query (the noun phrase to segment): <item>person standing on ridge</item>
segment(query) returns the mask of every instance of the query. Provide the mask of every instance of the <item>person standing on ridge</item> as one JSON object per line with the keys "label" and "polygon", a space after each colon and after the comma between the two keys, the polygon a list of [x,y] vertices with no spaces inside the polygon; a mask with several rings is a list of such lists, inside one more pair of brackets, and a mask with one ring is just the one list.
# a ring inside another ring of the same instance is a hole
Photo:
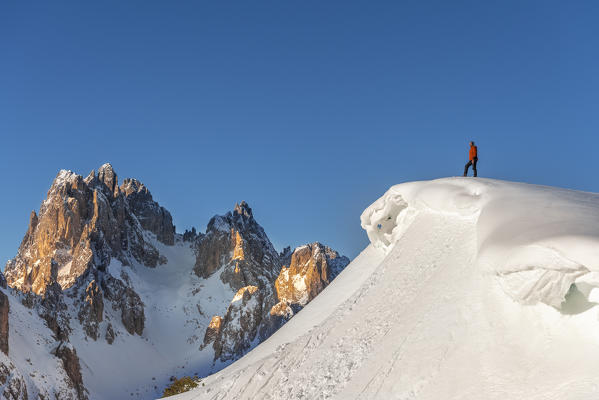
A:
{"label": "person standing on ridge", "polygon": [[471,141],[470,144],[469,157],[469,161],[465,166],[464,172],[463,176],[466,177],[468,172],[469,167],[472,165],[473,169],[473,176],[477,178],[477,163],[478,159],[477,154],[477,145],[476,147],[473,141]]}

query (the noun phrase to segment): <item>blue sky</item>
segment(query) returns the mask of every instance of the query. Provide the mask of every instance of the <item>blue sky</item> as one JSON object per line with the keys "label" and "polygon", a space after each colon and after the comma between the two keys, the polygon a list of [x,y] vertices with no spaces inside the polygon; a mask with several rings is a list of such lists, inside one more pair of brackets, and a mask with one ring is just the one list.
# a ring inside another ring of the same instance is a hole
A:
{"label": "blue sky", "polygon": [[479,144],[480,176],[597,191],[599,106],[599,2],[528,1],[485,2],[473,1],[274,1],[174,2],[122,1],[84,2],[4,2],[0,4],[0,128],[2,156],[0,259],[7,260],[15,254],[26,228],[30,211],[38,208],[57,172],[64,167],[85,175],[105,162],[111,162],[121,178],[136,177],[148,185],[155,199],[170,210],[179,231],[194,226],[203,231],[211,215],[227,212],[237,201],[246,200],[278,249],[319,239],[353,258],[368,242],[358,223],[361,211],[394,183],[462,174],[471,138]]}

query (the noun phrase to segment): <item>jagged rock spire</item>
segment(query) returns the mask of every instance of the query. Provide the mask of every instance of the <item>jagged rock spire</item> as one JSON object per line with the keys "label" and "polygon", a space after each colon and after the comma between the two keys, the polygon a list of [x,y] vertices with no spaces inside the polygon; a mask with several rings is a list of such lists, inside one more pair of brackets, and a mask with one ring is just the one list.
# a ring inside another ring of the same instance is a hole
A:
{"label": "jagged rock spire", "polygon": [[223,281],[229,283],[233,289],[237,290],[248,285],[262,286],[257,277],[268,277],[267,280],[274,280],[278,274],[280,267],[279,256],[263,229],[253,218],[252,210],[246,202],[236,203],[234,210],[224,215],[213,217],[208,224],[206,233],[199,242],[197,247],[198,255],[194,271],[198,276],[207,278],[221,267],[225,266],[222,277]]}
{"label": "jagged rock spire", "polygon": [[38,224],[38,218],[36,213],[35,210],[32,210],[29,220],[28,229],[22,241],[21,246],[23,246],[29,243],[33,240],[34,236],[35,230]]}
{"label": "jagged rock spire", "polygon": [[130,207],[133,212],[138,218],[143,228],[155,234],[158,240],[168,245],[173,245],[175,229],[172,222],[172,217],[169,211],[154,201],[150,192],[144,184],[136,179],[130,178],[126,178],[120,188],[120,192],[125,196]]}
{"label": "jagged rock spire", "polygon": [[118,193],[118,178],[116,173],[110,163],[104,163],[98,170],[98,180],[104,184],[110,192],[114,194]]}
{"label": "jagged rock spire", "polygon": [[240,202],[242,203],[236,203],[234,210],[234,213],[244,216],[248,218],[253,218],[253,215],[252,210],[249,206],[245,201]]}

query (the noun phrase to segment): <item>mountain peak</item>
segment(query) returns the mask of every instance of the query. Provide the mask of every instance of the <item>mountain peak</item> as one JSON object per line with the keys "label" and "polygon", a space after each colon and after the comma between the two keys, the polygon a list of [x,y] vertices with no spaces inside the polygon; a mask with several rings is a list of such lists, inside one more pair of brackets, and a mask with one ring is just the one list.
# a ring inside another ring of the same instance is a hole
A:
{"label": "mountain peak", "polygon": [[58,173],[54,180],[52,184],[52,188],[62,187],[63,186],[67,183],[71,183],[79,177],[79,175],[70,170],[62,169],[58,172]]}
{"label": "mountain peak", "polygon": [[234,214],[235,213],[239,215],[244,216],[248,218],[252,218],[253,216],[252,210],[249,206],[246,201],[241,201],[241,203],[236,203],[234,210]]}
{"label": "mountain peak", "polygon": [[31,212],[28,229],[15,258],[8,263],[5,273],[9,285],[24,290],[33,287],[36,294],[44,293],[48,282],[46,276],[52,261],[57,263],[62,272],[58,278],[59,284],[64,288],[69,288],[85,273],[105,268],[113,257],[129,266],[134,260],[149,267],[165,262],[144,231],[153,233],[157,240],[167,245],[174,245],[174,228],[170,213],[153,200],[145,187],[136,180],[126,180],[125,191],[119,189],[117,176],[111,164],[107,163],[99,167],[97,175],[94,170],[85,178],[69,170],[61,170],[55,178],[46,198],[41,205],[39,214]]}
{"label": "mountain peak", "polygon": [[104,163],[103,166],[102,164],[98,170],[99,173],[106,172],[110,172],[114,173],[114,169],[111,163]]}
{"label": "mountain peak", "polygon": [[145,196],[149,196],[150,199],[152,199],[150,192],[144,184],[138,180],[134,178],[125,178],[122,183],[120,187],[121,191],[127,196],[131,195],[133,193],[139,193]]}
{"label": "mountain peak", "polygon": [[116,192],[114,191],[118,191],[118,178],[116,173],[110,163],[104,163],[98,170],[98,180],[104,184],[112,194]]}

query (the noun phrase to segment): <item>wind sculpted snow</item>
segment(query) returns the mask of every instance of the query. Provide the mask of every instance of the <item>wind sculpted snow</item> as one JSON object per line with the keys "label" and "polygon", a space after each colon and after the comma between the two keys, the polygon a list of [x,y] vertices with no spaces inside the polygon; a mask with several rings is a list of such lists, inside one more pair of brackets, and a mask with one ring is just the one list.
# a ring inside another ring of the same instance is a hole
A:
{"label": "wind sculpted snow", "polygon": [[443,179],[429,182],[415,182],[393,186],[386,194],[365,210],[361,217],[362,225],[374,245],[388,252],[408,226],[416,213],[428,212],[474,218],[476,228],[477,266],[482,270],[498,276],[506,293],[516,300],[528,304],[542,302],[559,308],[573,282],[580,282],[587,293],[599,284],[599,195],[554,188],[481,179],[471,181],[460,179]]}
{"label": "wind sculpted snow", "polygon": [[434,181],[409,183],[394,186],[362,214],[361,221],[372,243],[314,301],[275,334],[233,365],[203,380],[205,385],[178,398],[184,399],[440,399],[599,399],[599,343],[598,296],[599,194],[483,179],[448,178]]}

